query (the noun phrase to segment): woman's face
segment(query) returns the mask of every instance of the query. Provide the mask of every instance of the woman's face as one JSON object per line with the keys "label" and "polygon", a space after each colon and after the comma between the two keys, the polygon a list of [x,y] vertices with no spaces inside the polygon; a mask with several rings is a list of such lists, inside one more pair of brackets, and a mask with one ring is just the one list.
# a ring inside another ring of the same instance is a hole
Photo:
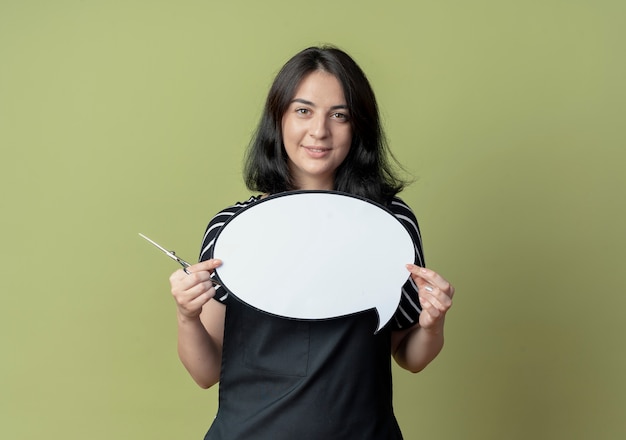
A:
{"label": "woman's face", "polygon": [[337,78],[331,74],[318,70],[305,76],[298,87],[290,104],[282,119],[282,130],[283,142],[288,158],[289,169],[296,189],[315,190],[332,190],[334,186],[334,178],[336,170],[346,157],[350,148],[352,137],[352,130],[347,105],[341,85]]}

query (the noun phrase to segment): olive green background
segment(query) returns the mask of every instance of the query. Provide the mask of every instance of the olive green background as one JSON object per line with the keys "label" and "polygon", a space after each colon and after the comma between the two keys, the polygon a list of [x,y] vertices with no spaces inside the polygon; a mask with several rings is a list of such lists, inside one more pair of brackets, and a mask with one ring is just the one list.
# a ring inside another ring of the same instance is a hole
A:
{"label": "olive green background", "polygon": [[421,222],[428,264],[457,285],[455,304],[448,317],[447,344],[441,355],[420,375],[394,370],[396,412],[407,439],[626,439],[626,370],[623,267],[626,262],[625,158],[626,68],[624,53],[626,3],[620,0],[439,1],[180,1],[0,0],[0,185],[2,191],[0,329],[0,437],[4,439],[199,439],[215,414],[217,391],[197,389],[178,361],[175,346],[175,309],[166,278],[178,267],[137,236],[141,231],[193,261],[206,223],[218,209],[249,196],[240,179],[242,155],[258,119],[270,83],[280,66],[299,49],[322,42],[334,43],[350,52],[366,71],[377,94],[392,149],[416,182],[402,194]]}

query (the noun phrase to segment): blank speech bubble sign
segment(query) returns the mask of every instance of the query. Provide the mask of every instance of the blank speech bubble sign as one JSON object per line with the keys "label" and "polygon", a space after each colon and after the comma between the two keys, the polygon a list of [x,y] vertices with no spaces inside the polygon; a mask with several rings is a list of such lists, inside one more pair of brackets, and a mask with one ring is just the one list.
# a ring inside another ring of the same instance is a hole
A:
{"label": "blank speech bubble sign", "polygon": [[212,258],[220,258],[224,264],[215,270],[218,280],[228,292],[256,309],[278,316],[306,320],[316,320],[340,317],[375,308],[379,319],[376,333],[391,319],[399,304],[402,286],[410,276],[405,264],[414,262],[415,256],[414,246],[408,231],[391,212],[372,202],[339,192],[313,191],[296,191],[268,197],[239,212],[227,221],[215,239]]}

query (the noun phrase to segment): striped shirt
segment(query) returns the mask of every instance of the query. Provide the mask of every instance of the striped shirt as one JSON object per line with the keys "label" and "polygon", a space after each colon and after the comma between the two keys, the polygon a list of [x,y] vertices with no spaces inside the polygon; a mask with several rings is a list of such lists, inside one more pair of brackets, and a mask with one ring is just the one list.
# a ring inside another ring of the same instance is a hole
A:
{"label": "striped shirt", "polygon": [[[393,330],[399,330],[412,327],[418,320],[421,309],[418,297],[418,288],[410,277],[403,286],[399,305],[390,324]],[[260,200],[262,196],[252,196],[246,201],[237,203],[224,209],[215,215],[209,223],[204,234],[200,253],[199,262],[210,258],[212,248],[219,231],[229,219],[242,210]],[[421,235],[417,220],[411,208],[399,198],[395,197],[387,207],[405,227],[409,233],[414,244],[416,259],[414,263],[424,268],[425,264],[423,253]],[[215,299],[224,304],[228,297],[228,291],[217,285]]]}

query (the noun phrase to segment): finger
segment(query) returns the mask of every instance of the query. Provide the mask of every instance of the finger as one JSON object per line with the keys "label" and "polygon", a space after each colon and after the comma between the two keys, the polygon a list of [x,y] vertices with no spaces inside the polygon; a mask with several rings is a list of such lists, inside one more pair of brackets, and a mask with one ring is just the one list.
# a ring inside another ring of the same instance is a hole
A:
{"label": "finger", "polygon": [[172,286],[184,280],[188,275],[189,274],[182,269],[178,269],[170,275],[169,281]]}
{"label": "finger", "polygon": [[[218,259],[209,259],[196,264],[188,266],[183,269],[175,271],[170,278],[170,282],[177,280],[183,280],[193,274],[207,274],[208,277],[214,272],[215,268],[219,267],[222,263],[222,261]],[[205,276],[202,280],[204,281],[206,278]]]}
{"label": "finger", "polygon": [[[207,302],[211,300],[212,296],[209,291],[203,294],[191,299],[188,298],[184,301],[180,301],[179,298],[176,298],[179,311],[184,315],[190,317],[194,317],[199,316],[204,306]],[[214,289],[211,290],[215,293]]]}
{"label": "finger", "polygon": [[434,287],[436,287],[445,292],[450,296],[454,294],[454,290],[450,283],[435,271],[412,264],[408,264],[407,268],[411,274],[414,281],[418,282],[418,278],[422,280]]}
{"label": "finger", "polygon": [[190,297],[196,297],[204,294],[211,291],[211,298],[215,293],[214,286],[210,278],[200,282],[192,286],[184,292]]}
{"label": "finger", "polygon": [[201,307],[214,297],[215,293],[215,289],[211,287],[212,288],[199,290],[193,293],[189,292],[189,294],[183,304],[190,309],[197,309]]}
{"label": "finger", "polygon": [[447,281],[437,273],[433,270],[422,267],[412,264],[406,266],[413,276],[414,275],[422,279],[428,283],[434,286],[441,287],[446,285]]}
{"label": "finger", "polygon": [[[438,289],[433,289],[432,293],[425,293],[419,297],[425,299],[435,308],[444,314],[451,307],[452,301],[450,297],[446,294]],[[426,290],[428,290],[428,286],[426,286]]]}
{"label": "finger", "polygon": [[171,275],[170,280],[171,286],[173,290],[185,291],[196,285],[200,283],[205,282],[210,279],[211,273],[208,271],[188,272],[184,272],[183,269],[179,269]]}
{"label": "finger", "polygon": [[209,259],[196,264],[190,266],[186,268],[188,273],[193,273],[205,271],[211,272],[222,264],[222,261],[218,259]]}
{"label": "finger", "polygon": [[178,305],[186,310],[196,309],[213,298],[216,292],[214,287],[211,281],[205,281],[193,285],[187,289],[183,289],[179,287],[171,291]]}
{"label": "finger", "polygon": [[422,307],[422,314],[424,314],[424,319],[428,319],[432,322],[438,319],[442,314],[437,308],[430,300],[429,298],[424,297],[420,297],[420,303]]}

